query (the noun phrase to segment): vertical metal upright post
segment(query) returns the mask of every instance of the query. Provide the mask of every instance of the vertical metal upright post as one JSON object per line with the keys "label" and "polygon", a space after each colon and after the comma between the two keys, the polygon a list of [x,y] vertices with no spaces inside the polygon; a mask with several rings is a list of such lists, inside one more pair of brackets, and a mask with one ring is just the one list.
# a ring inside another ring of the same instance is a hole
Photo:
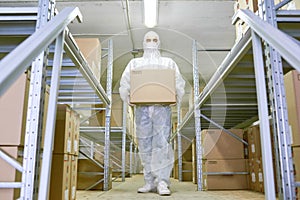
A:
{"label": "vertical metal upright post", "polygon": [[134,174],[137,174],[137,163],[138,159],[136,158],[138,158],[137,154],[138,155],[137,151],[137,147],[135,144],[134,155]]}
{"label": "vertical metal upright post", "polygon": [[106,90],[107,96],[110,101],[110,104],[106,106],[106,111],[105,130],[105,137],[104,156],[104,191],[108,191],[110,178],[109,172],[110,165],[109,167],[110,159],[110,120],[111,116],[112,98],[112,85],[113,65],[113,43],[111,39],[108,42],[108,51],[107,70],[107,85]]}
{"label": "vertical metal upright post", "polygon": [[125,179],[126,165],[126,127],[127,111],[127,103],[125,102],[123,102],[123,108],[122,125],[122,180],[124,183]]}
{"label": "vertical metal upright post", "polygon": [[267,96],[265,79],[264,68],[262,53],[262,48],[261,41],[257,34],[252,30],[252,41],[253,55],[255,71],[256,85],[258,104],[258,110],[260,125],[260,131],[263,166],[264,177],[265,199],[276,199],[275,192],[273,167],[272,150],[271,140],[268,109]]}
{"label": "vertical metal upright post", "polygon": [[50,180],[51,169],[52,157],[52,151],[54,138],[57,103],[58,92],[60,79],[61,66],[63,53],[64,39],[65,31],[63,31],[56,40],[55,51],[52,71],[51,84],[49,99],[49,104],[47,110],[47,118],[45,135],[44,144],[43,159],[42,160],[41,177],[44,177],[40,180],[39,189],[39,199],[47,199],[49,190]]}
{"label": "vertical metal upright post", "polygon": [[[288,121],[287,109],[283,76],[282,61],[281,57],[275,49],[265,42],[264,41],[267,72],[269,93],[269,97],[272,115],[273,123],[274,143],[276,162],[279,199],[295,199],[295,186],[294,177],[293,160],[291,150],[291,146],[290,131]],[[274,27],[277,27],[276,15],[275,11],[274,0],[260,2],[260,16]]]}
{"label": "vertical metal upright post", "polygon": [[[194,107],[195,125],[196,145],[196,149],[197,169],[197,190],[200,191],[202,190],[202,184],[203,186],[202,179],[202,153],[201,134],[200,108],[198,107]],[[196,101],[197,103],[197,99],[199,95],[199,75],[198,66],[197,43],[195,39],[193,42],[192,52],[193,68],[193,75],[194,95],[194,105]]]}
{"label": "vertical metal upright post", "polygon": [[[48,52],[43,51],[32,63],[31,69],[30,80],[28,103],[28,108],[26,120],[25,138],[24,143],[23,166],[24,170],[22,174],[22,184],[20,198],[23,199],[37,199],[38,190],[39,172],[40,166],[39,166],[41,138],[44,106],[46,68],[47,54]],[[42,28],[47,21],[52,17],[54,12],[53,5],[53,1],[47,0],[39,0],[39,9],[37,22],[36,29]]]}
{"label": "vertical metal upright post", "polygon": [[132,177],[133,172],[132,165],[133,165],[132,161],[132,157],[133,151],[132,153],[133,149],[133,141],[131,141],[130,144],[130,166],[129,167],[130,177]]}
{"label": "vertical metal upright post", "polygon": [[[182,145],[181,134],[179,131],[177,134],[177,142],[178,164],[178,179],[181,183],[182,179]],[[178,123],[177,126],[179,126],[181,122],[181,115],[180,104],[178,104],[177,107],[177,119]]]}

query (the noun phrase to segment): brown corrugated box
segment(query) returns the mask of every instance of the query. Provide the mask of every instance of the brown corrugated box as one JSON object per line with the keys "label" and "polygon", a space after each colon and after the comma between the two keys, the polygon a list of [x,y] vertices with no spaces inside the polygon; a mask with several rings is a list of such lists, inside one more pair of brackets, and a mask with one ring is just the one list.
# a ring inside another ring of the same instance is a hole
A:
{"label": "brown corrugated box", "polygon": [[[191,162],[192,160],[192,141],[189,140],[183,137],[181,137],[181,146],[182,160],[185,161]],[[178,160],[178,143],[177,139],[175,140],[174,141],[174,146],[175,144],[174,150],[175,162],[179,161]]]}
{"label": "brown corrugated box", "polygon": [[171,69],[157,69],[153,70],[149,69],[142,69],[140,70],[131,70],[130,75],[130,103],[135,104],[156,104],[154,103],[163,104],[172,104],[176,103],[176,98],[175,75],[175,70]]}
{"label": "brown corrugated box", "polygon": [[262,154],[261,153],[261,144],[260,127],[258,126],[252,126],[247,129],[248,148],[248,153],[249,159],[256,158],[261,158]]}
{"label": "brown corrugated box", "polygon": [[[300,146],[296,146],[298,147],[292,147],[293,153],[294,169],[295,176],[295,180],[296,182],[300,182]],[[300,191],[298,187],[297,194],[298,195],[296,195],[299,200],[300,198]]]}
{"label": "brown corrugated box", "polygon": [[215,190],[236,189],[248,189],[248,178],[247,171],[248,159],[229,159],[225,160],[202,160],[203,164],[203,190]]}
{"label": "brown corrugated box", "polygon": [[106,116],[104,115],[106,115],[105,108],[102,104],[96,104],[94,107],[98,109],[102,109],[100,110],[95,111],[95,114],[90,117],[89,118],[89,126],[105,126],[106,121],[104,120],[106,120]]}
{"label": "brown corrugated box", "polygon": [[[182,156],[182,161],[186,161],[191,162],[192,160],[192,149],[188,149],[183,152],[182,153],[181,158]],[[175,162],[178,162],[178,150],[176,150],[178,149],[174,150]]]}
{"label": "brown corrugated box", "polygon": [[[90,189],[93,190],[104,190],[103,186],[104,181],[102,179],[104,178],[103,174],[95,174],[98,173],[104,173],[104,169],[91,161],[87,159],[78,159],[78,165],[77,184],[77,189],[80,190],[84,190],[88,188],[93,185],[95,186]],[[109,175],[109,184],[108,189],[111,189],[112,185],[112,175],[111,170],[110,168]],[[100,182],[98,184],[94,185],[94,184],[98,182]]]}
{"label": "brown corrugated box", "polygon": [[98,81],[100,82],[101,72],[101,46],[100,42],[98,38],[75,38],[75,40],[78,46],[84,57],[85,57],[92,72]]}
{"label": "brown corrugated box", "polygon": [[[193,164],[192,162],[184,161],[182,163],[182,181],[192,181],[193,179],[193,174],[192,170]],[[173,175],[175,179],[178,179],[178,163],[174,165],[173,171]]]}
{"label": "brown corrugated box", "polygon": [[53,154],[52,157],[51,177],[50,181],[49,200],[69,200],[70,188],[70,183],[71,179],[70,175],[71,167],[71,155],[65,154]]}
{"label": "brown corrugated box", "polygon": [[112,102],[111,119],[111,127],[120,127],[122,126],[123,114],[123,101],[121,99],[119,94],[113,94],[112,97]]}
{"label": "brown corrugated box", "polygon": [[256,0],[237,0],[235,4],[235,12],[240,9],[248,9],[254,12],[256,12],[258,9],[258,1]]}
{"label": "brown corrugated box", "polygon": [[[260,158],[253,158],[249,159],[249,189],[254,190],[252,191],[262,192],[263,194],[264,190],[264,185],[263,172],[262,159]],[[275,176],[274,178],[276,178]]]}
{"label": "brown corrugated box", "polygon": [[288,72],[284,77],[285,88],[286,92],[286,97],[288,112],[288,118],[292,133],[291,134],[292,145],[300,145],[300,74],[295,70]]}
{"label": "brown corrugated box", "polygon": [[[94,146],[95,150],[94,151],[94,159],[98,162],[102,164],[104,163],[104,145],[99,144],[95,144]],[[114,155],[117,155],[115,152]]]}
{"label": "brown corrugated box", "polygon": [[78,156],[79,152],[79,145],[80,129],[80,119],[79,115],[76,111],[72,110],[71,114],[72,122],[72,141],[71,154],[74,155]]}
{"label": "brown corrugated box", "polygon": [[0,136],[0,145],[19,145],[24,144],[24,139],[21,134],[22,130],[23,116],[23,111],[27,105],[25,102],[26,85],[27,79],[27,74],[22,74],[17,80],[0,98],[0,108],[1,112],[0,117],[0,125],[1,129]]}
{"label": "brown corrugated box", "polygon": [[[26,124],[27,110],[30,80],[29,81],[29,76],[27,73],[23,73],[13,84],[0,98],[0,108],[1,112],[0,117],[0,125],[1,129],[0,136],[0,145],[24,146]],[[48,104],[49,96],[49,88],[50,87],[46,86],[46,90],[44,102],[44,110],[43,114],[44,114],[42,130],[42,141],[41,146],[43,149],[44,141],[44,137]]]}
{"label": "brown corrugated box", "polygon": [[70,185],[69,198],[72,200],[76,200],[77,181],[77,176],[78,160],[78,156],[74,155],[71,155],[71,162],[70,167],[71,165],[70,176]]}
{"label": "brown corrugated box", "polygon": [[[255,12],[259,9],[258,8],[257,0],[248,0],[250,1],[242,0],[237,0],[234,5],[234,9],[235,13],[241,9],[247,9],[252,11]],[[236,41],[238,42],[244,35],[248,29],[248,25],[243,21],[242,20],[238,20],[235,25],[236,29]]]}
{"label": "brown corrugated box", "polygon": [[[203,130],[201,133],[202,140],[203,156],[204,159],[222,159],[220,160],[229,159],[243,159],[244,157],[244,151],[243,142],[239,141],[227,133],[221,130],[217,129],[209,129],[207,130]],[[229,129],[230,132],[236,135],[240,138],[243,138],[243,130],[241,129]]]}
{"label": "brown corrugated box", "polygon": [[71,109],[68,105],[60,104],[57,107],[56,124],[55,131],[54,146],[53,153],[66,153],[71,154],[72,146],[72,132],[73,132],[72,128],[73,124],[71,114]]}
{"label": "brown corrugated box", "polygon": [[[264,177],[262,162],[261,141],[260,127],[261,126],[257,125],[256,126],[252,126],[248,128],[247,128],[245,132],[247,137],[248,143],[249,170],[249,189],[250,189],[254,191],[264,193],[264,182],[263,175]],[[270,128],[272,151],[273,159],[275,158],[274,152],[275,150],[274,146],[272,125],[271,124]],[[277,182],[276,177],[276,173],[275,160],[273,160],[274,180],[275,182],[275,190],[277,193],[277,188],[276,186]]]}
{"label": "brown corrugated box", "polygon": [[295,174],[295,181],[300,182],[300,146],[296,146],[298,147],[292,147],[293,155],[294,166]]}

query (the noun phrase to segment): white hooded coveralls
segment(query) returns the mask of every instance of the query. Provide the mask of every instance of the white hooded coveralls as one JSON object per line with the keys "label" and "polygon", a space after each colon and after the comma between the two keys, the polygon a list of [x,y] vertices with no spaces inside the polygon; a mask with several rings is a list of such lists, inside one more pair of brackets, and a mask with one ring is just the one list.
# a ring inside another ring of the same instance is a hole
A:
{"label": "white hooded coveralls", "polygon": [[[167,143],[171,133],[171,107],[167,105],[159,105],[140,105],[136,106],[135,114],[136,132],[138,143],[139,153],[144,169],[144,179],[146,183],[155,187],[160,181],[164,181],[169,184],[169,179],[174,160],[174,155],[171,144]],[[130,87],[130,70],[139,69],[174,69],[176,76],[176,87],[177,103],[180,103],[184,93],[185,82],[182,77],[176,64],[171,58],[161,57],[158,48],[160,43],[158,35],[155,32],[151,31],[145,34],[143,45],[144,51],[143,57],[133,59],[130,61],[125,69],[121,78],[119,91],[122,99],[125,103],[129,101]]]}

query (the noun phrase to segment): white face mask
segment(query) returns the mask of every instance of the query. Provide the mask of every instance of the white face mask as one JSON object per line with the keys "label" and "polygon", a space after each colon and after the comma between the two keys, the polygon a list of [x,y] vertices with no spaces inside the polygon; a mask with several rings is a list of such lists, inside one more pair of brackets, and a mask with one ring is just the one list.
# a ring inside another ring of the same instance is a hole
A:
{"label": "white face mask", "polygon": [[147,62],[149,61],[153,62],[159,58],[160,56],[159,48],[160,42],[158,34],[153,31],[149,31],[151,32],[146,33],[144,37],[143,46],[144,52],[143,56],[146,60],[147,58]]}
{"label": "white face mask", "polygon": [[158,34],[153,31],[149,31],[151,32],[146,33],[144,37],[143,46],[144,50],[149,49],[154,49],[158,50],[160,42]]}

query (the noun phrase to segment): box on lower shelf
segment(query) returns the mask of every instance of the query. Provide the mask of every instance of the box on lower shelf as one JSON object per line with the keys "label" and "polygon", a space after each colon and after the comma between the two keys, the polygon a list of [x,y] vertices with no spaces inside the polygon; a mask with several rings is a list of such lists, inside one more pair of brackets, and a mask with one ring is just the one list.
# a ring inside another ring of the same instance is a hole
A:
{"label": "box on lower shelf", "polygon": [[[93,190],[103,190],[104,188],[104,169],[88,159],[78,159],[77,181],[77,189],[80,190],[84,190],[88,189]],[[112,185],[112,172],[111,167],[109,171],[108,189],[111,189]]]}
{"label": "box on lower shelf", "polygon": [[203,189],[206,190],[222,190],[243,189],[249,189],[248,182],[248,172],[247,168],[248,164],[248,159],[229,159],[227,160],[202,160],[203,164],[203,175],[202,173]]}

